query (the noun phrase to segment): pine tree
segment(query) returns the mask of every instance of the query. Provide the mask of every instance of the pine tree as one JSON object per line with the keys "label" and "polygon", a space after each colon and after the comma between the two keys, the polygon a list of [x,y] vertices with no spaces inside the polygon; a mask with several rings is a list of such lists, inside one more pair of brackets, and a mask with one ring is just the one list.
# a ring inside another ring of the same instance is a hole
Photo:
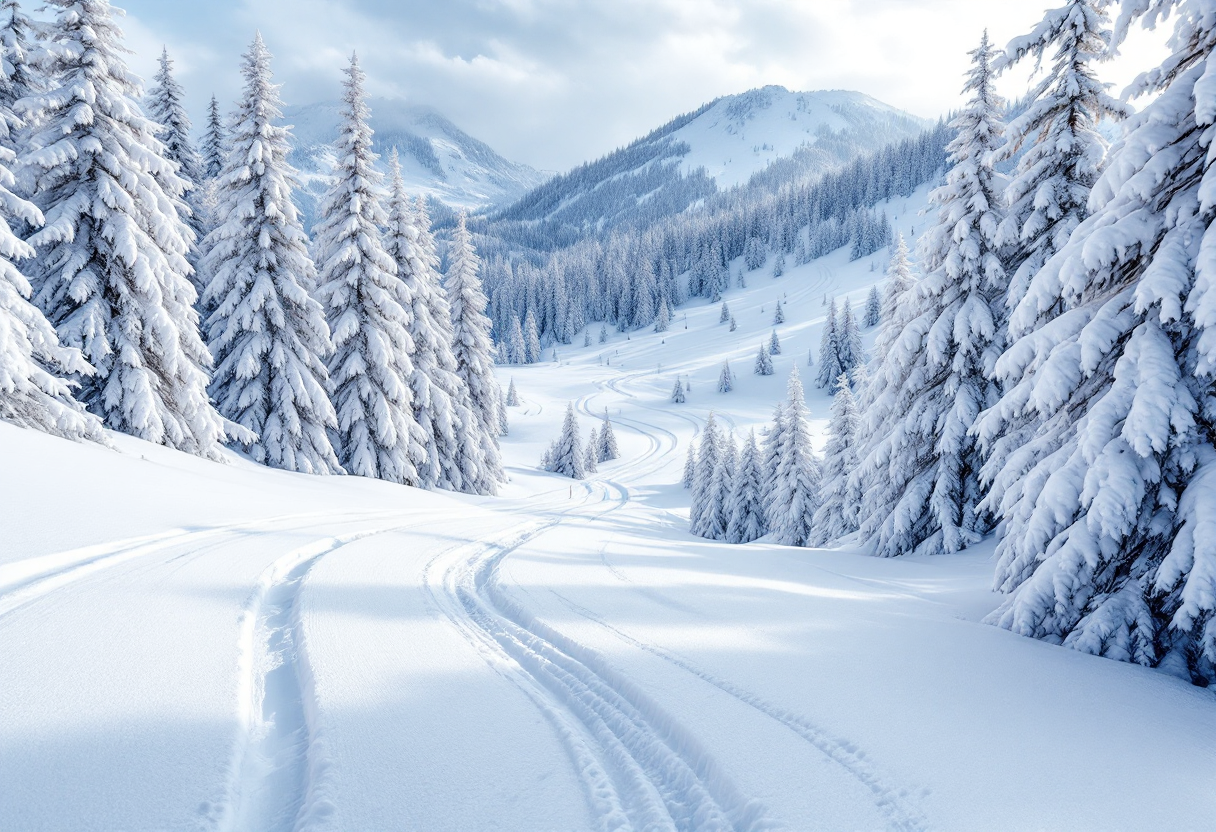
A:
{"label": "pine tree", "polygon": [[720,373],[718,383],[718,393],[728,393],[733,391],[733,375],[728,360],[724,360]]}
{"label": "pine tree", "polygon": [[529,309],[526,316],[523,330],[525,363],[538,363],[541,359],[541,348],[536,320],[533,311]]}
{"label": "pine tree", "polygon": [[[670,324],[670,314],[666,302],[660,304],[660,305],[654,329],[655,333],[662,333],[668,331]],[[588,332],[586,346],[590,345],[589,336]]]}
{"label": "pine tree", "polygon": [[777,355],[781,354],[781,346],[776,329],[773,329],[769,345],[769,353],[772,355]]}
{"label": "pine tree", "polygon": [[671,402],[677,404],[683,404],[686,400],[684,389],[681,381],[678,376],[671,394]]}
{"label": "pine tree", "polygon": [[777,300],[773,324],[776,325],[782,325],[785,321],[784,314],[780,300]]}
{"label": "pine tree", "polygon": [[769,376],[774,374],[774,367],[770,355],[766,346],[762,343],[759,350],[754,367],[754,372],[756,375]]}
{"label": "pine tree", "polygon": [[1017,382],[1010,395],[1032,382],[1026,408],[1042,419],[1031,442],[1008,460],[999,475],[1011,483],[1001,505],[1005,528],[996,587],[1014,593],[988,620],[1010,630],[1091,653],[1161,668],[1201,683],[1216,683],[1216,553],[1210,521],[1216,514],[1216,443],[1211,389],[1216,358],[1212,328],[1216,306],[1212,252],[1215,173],[1210,162],[1214,120],[1211,51],[1216,29],[1210,3],[1185,0],[1155,5],[1127,4],[1116,30],[1117,37],[1150,7],[1150,22],[1161,11],[1173,11],[1177,21],[1168,56],[1159,69],[1141,76],[1138,91],[1158,93],[1131,121],[1087,204],[1092,213],[1031,279],[1013,320],[1032,321],[1044,310],[1061,309],[1049,324],[1020,336],[1002,359],[998,371]]}
{"label": "pine tree", "polygon": [[450,310],[455,371],[467,392],[468,405],[476,419],[464,428],[471,432],[479,422],[480,466],[476,472],[466,472],[465,490],[472,493],[495,494],[498,484],[505,481],[497,439],[501,393],[493,369],[493,342],[490,334],[492,325],[485,313],[488,303],[478,275],[480,261],[475,252],[467,229],[465,216],[462,212],[458,217],[449,253],[449,263],[445,284]]}
{"label": "pine tree", "polygon": [[829,388],[835,393],[835,382],[846,369],[840,363],[839,337],[836,321],[836,309],[835,302],[833,298],[830,303],[822,332],[816,386],[823,388]]}
{"label": "pine tree", "polygon": [[208,106],[207,125],[201,147],[202,176],[204,181],[218,178],[222,173],[226,153],[227,139],[217,99],[213,93]]}
{"label": "pine tree", "polygon": [[772,276],[775,278],[781,277],[785,272],[785,254],[779,251],[774,261],[773,272]]}
{"label": "pine tree", "polygon": [[586,474],[597,473],[598,471],[599,442],[596,430],[593,427],[589,435],[584,455],[584,468]]}
{"label": "pine tree", "polygon": [[[0,140],[7,149],[16,151],[20,142],[19,136],[25,119],[17,118],[13,121],[16,111],[16,103],[22,99],[44,90],[48,82],[33,60],[35,45],[31,39],[36,36],[35,25],[31,18],[22,11],[19,0],[0,0],[0,48],[3,52],[3,64],[0,68],[0,105],[9,120],[5,134]],[[27,117],[37,114],[27,113]]]}
{"label": "pine tree", "polygon": [[856,531],[858,527],[858,513],[861,496],[856,487],[856,480],[851,478],[858,465],[857,443],[860,426],[860,413],[849,386],[849,380],[845,378],[838,381],[838,392],[832,401],[828,431],[829,435],[822,467],[821,501],[813,519],[814,539],[817,545],[822,545]]}
{"label": "pine tree", "polygon": [[509,422],[507,412],[506,400],[504,395],[498,409],[498,419],[499,417],[498,432],[498,436],[505,436],[509,435]]}
{"label": "pine tree", "polygon": [[527,350],[525,345],[522,327],[518,316],[513,316],[507,343],[507,359],[510,364],[527,364]]}
{"label": "pine tree", "polygon": [[585,464],[585,455],[580,443],[578,424],[572,402],[568,404],[561,433],[551,452],[549,471],[575,479],[583,479],[586,473]]}
{"label": "pine tree", "polygon": [[736,331],[737,327],[736,321],[733,314],[730,319],[729,326],[729,331],[732,332]]}
{"label": "pine tree", "polygon": [[599,434],[599,457],[598,461],[603,462],[618,459],[620,455],[618,444],[606,409],[605,412],[602,427]]}
{"label": "pine tree", "polygon": [[773,425],[773,433],[776,437],[777,462],[767,494],[767,515],[774,542],[784,545],[797,546],[808,546],[813,536],[813,517],[819,506],[821,474],[821,466],[812,449],[808,410],[805,403],[803,389],[795,366],[790,375],[787,400],[780,420]]}
{"label": "pine tree", "polygon": [[686,456],[681,482],[682,487],[686,489],[692,488],[695,478],[696,462],[698,457],[697,452],[697,447],[695,441],[690,441]]}
{"label": "pine tree", "polygon": [[326,389],[328,377],[324,360],[334,349],[321,305],[308,294],[315,281],[315,269],[291,194],[297,182],[288,161],[289,131],[276,123],[281,117],[277,86],[271,83],[270,55],[258,35],[243,58],[244,93],[234,116],[231,148],[216,189],[223,222],[204,240],[204,268],[212,277],[203,303],[211,310],[206,329],[217,366],[210,390],[222,413],[258,437],[248,445],[255,460],[275,467],[308,473],[341,473],[341,469],[327,433],[339,425]]}
{"label": "pine tree", "polygon": [[35,300],[53,325],[63,346],[79,349],[96,374],[76,376],[82,384],[78,398],[113,429],[208,458],[218,458],[227,428],[206,397],[207,371],[212,359],[199,336],[187,255],[194,239],[183,221],[185,181],[177,176],[156,134],[158,127],[140,113],[138,83],[122,61],[121,33],[105,0],[49,0],[57,16],[48,31],[48,73],[54,85],[19,102],[21,111],[35,122],[21,161],[22,178],[32,185],[32,197],[47,223],[28,238],[38,253],[30,268]]}
{"label": "pine tree", "polygon": [[731,316],[731,313],[726,302],[723,301],[720,312],[719,323],[724,323],[730,320]]}
{"label": "pine tree", "polygon": [[693,487],[693,514],[692,533],[709,539],[724,540],[727,525],[726,500],[730,490],[730,477],[733,470],[733,460],[727,457],[732,451],[733,442],[719,432],[714,417],[711,412],[700,445]]}
{"label": "pine tree", "polygon": [[506,406],[513,407],[521,406],[513,376],[510,380],[506,401]]}
{"label": "pine tree", "polygon": [[606,325],[601,324],[601,327],[598,338],[598,342],[602,344],[606,342],[608,338],[608,331]]}
{"label": "pine tree", "polygon": [[751,542],[765,534],[767,526],[763,495],[764,491],[764,477],[761,467],[761,459],[754,432],[751,431],[740,455],[731,493],[728,510],[728,521],[725,539],[728,543],[739,544]]}
{"label": "pine tree", "polygon": [[876,327],[881,321],[882,300],[877,285],[874,285],[868,294],[865,309],[863,324],[866,328]]}
{"label": "pine tree", "polygon": [[413,207],[402,179],[395,147],[389,157],[390,184],[387,222],[384,233],[384,249],[396,265],[398,298],[407,315],[407,329],[412,348],[410,355],[413,371],[408,380],[412,395],[413,416],[423,434],[424,461],[418,465],[419,484],[423,487],[478,493],[477,483],[481,480],[482,444],[479,418],[471,410],[466,386],[457,374],[452,346],[454,338],[446,293],[441,284],[424,201]]}
{"label": "pine tree", "polygon": [[11,133],[20,123],[13,114],[10,103],[0,99],[0,420],[70,439],[89,439],[104,443],[100,421],[73,398],[70,385],[60,374],[89,375],[94,372],[77,349],[61,347],[56,332],[41,311],[30,302],[31,286],[15,263],[34,256],[34,249],[12,233],[11,221],[19,221],[33,227],[41,226],[43,218],[37,208],[11,191],[16,182],[9,168],[16,155],[6,145]]}
{"label": "pine tree", "polygon": [[997,389],[987,375],[1002,348],[998,306],[1007,287],[999,250],[993,238],[1000,219],[1001,176],[992,168],[992,152],[1002,132],[997,116],[1003,104],[992,89],[991,49],[986,34],[979,48],[971,52],[974,62],[964,89],[972,95],[967,106],[952,123],[958,134],[948,147],[951,166],[945,184],[931,193],[938,210],[938,223],[926,233],[924,247],[927,273],[911,296],[910,319],[884,358],[905,378],[904,387],[880,403],[891,416],[888,433],[869,446],[862,466],[864,481],[861,534],[876,555],[955,552],[977,541],[989,528],[989,519],[981,509],[980,450],[971,431],[979,412],[995,403]]}
{"label": "pine tree", "polygon": [[[584,338],[583,347],[590,347],[592,344],[591,335],[589,329],[584,333]],[[522,330],[520,337],[522,342]]]}
{"label": "pine tree", "polygon": [[851,309],[851,303],[845,299],[843,304],[840,324],[838,328],[837,338],[839,361],[843,373],[850,373],[855,368],[865,363],[866,359],[861,336]]}
{"label": "pine tree", "polygon": [[330,396],[337,415],[336,449],[339,461],[348,473],[408,485],[421,485],[419,470],[427,464],[427,437],[414,416],[413,392],[410,383],[416,371],[410,356],[415,348],[409,332],[411,317],[408,297],[393,258],[386,252],[379,228],[388,222],[380,197],[382,177],[376,169],[368,111],[363,90],[364,75],[354,55],[347,70],[332,185],[320,202],[316,246],[319,275],[317,296],[327,311],[334,349],[328,363]]}

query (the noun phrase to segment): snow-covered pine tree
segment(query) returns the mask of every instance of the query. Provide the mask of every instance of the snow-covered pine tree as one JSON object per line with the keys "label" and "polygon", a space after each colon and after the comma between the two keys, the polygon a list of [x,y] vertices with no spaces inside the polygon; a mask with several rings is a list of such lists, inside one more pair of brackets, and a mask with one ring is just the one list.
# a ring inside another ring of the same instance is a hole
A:
{"label": "snow-covered pine tree", "polygon": [[[592,343],[590,332],[589,329],[585,331],[584,336],[583,347],[591,347]],[[522,339],[522,330],[521,332],[521,341]]]}
{"label": "snow-covered pine tree", "polygon": [[671,394],[671,402],[673,403],[680,404],[685,403],[686,399],[682,382],[678,376]]}
{"label": "snow-covered pine tree", "polygon": [[712,540],[726,541],[729,527],[731,507],[731,498],[735,488],[735,474],[738,464],[738,447],[732,431],[725,431],[722,452],[717,461],[710,490],[707,499],[712,512],[713,531]]}
{"label": "snow-covered pine tree", "polygon": [[428,436],[415,420],[412,381],[415,371],[411,356],[415,348],[409,332],[411,310],[394,259],[386,252],[380,230],[388,218],[380,199],[382,176],[376,169],[364,90],[364,75],[353,55],[344,84],[342,119],[334,149],[333,183],[321,200],[315,246],[319,274],[317,296],[326,310],[335,349],[328,361],[330,395],[337,415],[336,449],[339,461],[348,473],[413,486],[422,484],[418,470],[426,465]]}
{"label": "snow-covered pine tree", "polygon": [[521,406],[513,376],[510,381],[505,404],[509,407],[516,407]]}
{"label": "snow-covered pine tree", "polygon": [[781,344],[776,329],[773,329],[769,344],[769,353],[772,355],[777,355],[781,354]]}
{"label": "snow-covered pine tree", "polygon": [[523,332],[519,317],[515,315],[512,319],[510,331],[507,338],[507,361],[512,364],[527,364],[527,351],[524,340]]}
{"label": "snow-covered pine tree", "polygon": [[686,459],[681,480],[681,484],[683,488],[688,489],[692,488],[695,478],[696,462],[698,458],[696,441],[690,441],[686,456]]}
{"label": "snow-covered pine tree", "polygon": [[[491,335],[492,324],[485,313],[488,303],[478,275],[480,261],[474,250],[463,212],[458,215],[449,253],[449,262],[445,283],[453,335],[452,350],[455,361],[455,371],[467,391],[468,406],[480,424],[481,463],[477,472],[466,472],[465,490],[482,494],[495,494],[498,484],[505,481],[497,438],[499,429],[497,412],[501,403],[501,392],[493,371],[493,343]],[[465,429],[471,432],[475,424],[465,424]]]}
{"label": "snow-covered pine tree", "polygon": [[828,388],[835,393],[835,384],[840,374],[846,371],[840,362],[839,334],[836,321],[836,307],[834,297],[830,303],[821,336],[816,386],[822,388]]}
{"label": "snow-covered pine tree", "polygon": [[589,435],[584,455],[584,468],[586,474],[597,473],[598,471],[599,442],[596,430],[593,427]]}
{"label": "snow-covered pine tree", "polygon": [[608,338],[608,333],[607,326],[602,323],[598,338],[598,342],[602,344],[606,342]]}
{"label": "snow-covered pine tree", "polygon": [[503,395],[502,400],[498,409],[499,428],[498,433],[499,436],[505,436],[509,435],[509,423],[505,395]]}
{"label": "snow-covered pine tree", "polygon": [[713,538],[715,515],[710,500],[713,482],[713,476],[724,447],[724,441],[718,429],[714,414],[711,412],[701,435],[697,451],[691,488],[690,532],[697,536]]}
{"label": "snow-covered pine tree", "polygon": [[327,432],[339,426],[326,389],[328,376],[324,360],[333,349],[322,306],[308,294],[315,281],[315,267],[308,253],[307,240],[290,194],[296,185],[294,170],[288,165],[289,132],[277,124],[281,116],[278,87],[271,82],[270,54],[258,34],[243,59],[244,92],[233,118],[230,150],[216,188],[222,223],[204,240],[204,268],[212,277],[203,302],[211,310],[206,327],[217,365],[210,390],[222,413],[258,437],[247,444],[255,460],[282,469],[319,474],[342,473]]}
{"label": "snow-covered pine tree", "polygon": [[778,252],[774,261],[772,277],[775,278],[781,277],[785,272],[785,257],[783,252]]}
{"label": "snow-covered pine tree", "polygon": [[437,270],[437,259],[423,232],[422,223],[429,224],[424,205],[421,218],[406,194],[395,147],[389,157],[390,184],[387,222],[384,232],[384,249],[397,266],[397,296],[407,315],[407,329],[412,346],[411,361],[414,371],[407,380],[412,392],[413,415],[424,436],[425,460],[417,466],[420,486],[478,493],[482,451],[478,417],[471,411],[466,387],[456,372],[456,361],[452,351],[453,335],[450,310]]}
{"label": "snow-covered pine tree", "polygon": [[213,93],[208,106],[207,125],[200,148],[203,181],[218,178],[222,172],[226,153],[227,139],[217,99]]}
{"label": "snow-covered pine tree", "polygon": [[843,304],[841,318],[837,336],[838,342],[839,361],[843,372],[850,373],[856,367],[865,363],[866,359],[859,329],[852,312],[851,303],[846,299]]}
{"label": "snow-covered pine tree", "polygon": [[[945,184],[930,195],[938,210],[938,223],[927,231],[923,243],[927,274],[908,295],[911,319],[883,359],[890,367],[879,381],[891,394],[866,406],[890,410],[873,415],[889,432],[872,437],[861,465],[863,504],[860,519],[862,536],[873,553],[884,556],[956,552],[974,542],[989,529],[989,519],[978,505],[983,496],[979,475],[982,461],[978,444],[970,431],[981,411],[995,403],[997,390],[988,375],[1003,345],[999,309],[1007,287],[999,249],[993,238],[1001,219],[1002,177],[992,168],[992,152],[1000,138],[1001,102],[993,89],[991,63],[993,51],[986,34],[978,48],[970,53],[974,60],[964,90],[972,94],[967,105],[952,123],[958,133],[948,147],[950,166]],[[890,387],[894,376],[903,376],[902,390]]]}
{"label": "snow-covered pine tree", "polygon": [[[881,320],[883,327],[878,338],[878,343],[883,345],[878,354],[884,354],[894,340],[899,334],[909,318],[911,296],[907,294],[916,281],[911,271],[908,245],[902,235],[897,233],[892,255],[887,269],[887,280],[882,299]],[[903,321],[898,327],[890,322]]]}
{"label": "snow-covered pine tree", "polygon": [[729,321],[731,317],[731,313],[727,304],[724,300],[723,302],[720,311],[719,323],[724,323]]}
{"label": "snow-covered pine tree", "polygon": [[737,327],[736,321],[733,315],[732,315],[729,322],[729,331],[732,332],[736,331]]}
{"label": "snow-covered pine tree", "polygon": [[837,382],[838,391],[832,403],[828,428],[829,439],[825,448],[819,506],[813,520],[814,540],[817,545],[822,545],[856,531],[858,527],[858,512],[861,496],[856,487],[856,480],[851,477],[858,465],[857,443],[860,424],[860,413],[846,377]]}
{"label": "snow-covered pine tree", "polygon": [[876,283],[868,294],[865,308],[863,324],[867,329],[878,325],[882,318],[882,300]]}
{"label": "snow-covered pine tree", "polygon": [[751,431],[740,456],[729,501],[727,530],[725,539],[727,543],[739,544],[752,542],[766,533],[767,523],[763,495],[765,487],[760,455],[754,431]]}
{"label": "snow-covered pine tree", "polygon": [[785,322],[785,318],[781,302],[779,299],[776,304],[775,312],[773,322],[774,325],[780,325]]}
{"label": "snow-covered pine tree", "polygon": [[159,67],[154,77],[155,85],[149,90],[145,98],[148,115],[163,128],[159,135],[165,150],[165,157],[176,164],[178,174],[188,185],[187,195],[203,180],[202,161],[194,146],[190,136],[192,125],[184,104],[184,91],[173,75],[173,61],[164,47],[158,62]]}
{"label": "snow-covered pine tree", "polygon": [[22,178],[32,186],[32,199],[45,216],[46,224],[28,238],[38,253],[30,268],[35,301],[56,328],[62,345],[79,349],[96,374],[76,377],[82,384],[78,398],[113,429],[204,457],[218,458],[227,427],[207,399],[207,369],[212,359],[199,335],[187,255],[194,239],[183,221],[185,181],[177,176],[156,135],[157,126],[141,114],[139,81],[129,73],[122,58],[121,31],[106,0],[48,0],[57,17],[48,30],[47,73],[54,81],[50,88],[20,100],[19,110],[35,122],[21,158]]}
{"label": "snow-covered pine tree", "polygon": [[[1053,323],[1069,305],[1063,292],[1055,291],[1046,305],[1020,305],[1034,276],[1088,215],[1087,199],[1098,177],[1107,146],[1095,128],[1100,117],[1125,115],[1123,105],[1109,98],[1091,66],[1107,51],[1111,37],[1105,4],[1091,0],[1073,0],[1061,8],[1050,10],[1030,35],[1013,40],[1006,54],[1006,64],[1032,56],[1038,64],[1050,48],[1056,55],[1051,71],[1031,93],[1028,110],[1009,125],[1003,156],[1011,156],[1024,149],[1006,193],[1011,207],[999,233],[1010,246],[1009,267],[1013,273],[1006,302],[1012,314],[1009,325],[1012,348],[996,363],[996,375],[1006,390],[998,404],[983,415],[975,429],[986,457],[981,479],[990,489],[983,506],[999,516],[1006,516],[1013,534],[1003,536],[998,545],[997,586],[1009,589],[1021,583],[1038,562],[1038,550],[1029,557],[1020,549],[1027,541],[1022,532],[1035,496],[1019,493],[1026,484],[1041,488],[1044,459],[1059,450],[1059,433],[1048,431],[1053,440],[1045,442],[1039,426],[1052,413],[1037,390],[1046,351],[1029,341],[1051,336]],[[1038,467],[1038,476],[1023,476]]]}
{"label": "snow-covered pine tree", "polygon": [[1048,325],[1021,336],[1002,359],[998,369],[1008,378],[1034,379],[1028,407],[1043,419],[1032,442],[1009,460],[998,477],[1017,475],[1001,505],[1005,528],[996,587],[1014,593],[988,620],[1012,631],[1100,655],[1164,669],[1202,684],[1216,683],[1216,546],[1211,525],[1216,512],[1216,444],[1212,389],[1216,348],[1216,248],[1216,171],[1210,162],[1216,126],[1216,92],[1212,84],[1216,21],[1210,1],[1178,0],[1169,3],[1126,3],[1116,29],[1116,41],[1138,17],[1172,11],[1177,22],[1169,44],[1171,53],[1158,69],[1140,76],[1138,90],[1158,93],[1130,122],[1087,203],[1092,214],[1078,225],[1067,242],[1033,277],[1013,317],[1017,327],[1058,305],[1062,310]]}
{"label": "snow-covered pine tree", "polygon": [[529,308],[525,318],[523,332],[525,351],[525,363],[536,363],[540,361],[542,352],[536,320],[533,310]]}
{"label": "snow-covered pine tree", "polygon": [[[662,333],[668,331],[670,326],[670,313],[666,302],[660,304],[654,329],[655,333]],[[589,347],[589,332],[587,335],[588,342],[584,345]]]}
{"label": "snow-covered pine tree", "polygon": [[[0,98],[0,420],[70,439],[89,439],[104,443],[100,420],[76,401],[61,374],[88,375],[94,371],[78,350],[61,346],[54,329],[40,310],[30,302],[31,286],[15,263],[34,256],[33,248],[19,239],[12,231],[12,221],[18,221],[32,227],[41,226],[43,218],[37,208],[11,191],[16,181],[9,167],[16,156],[7,145],[11,131],[20,124],[11,110],[11,103]],[[11,68],[6,60],[4,70]]]}
{"label": "snow-covered pine tree", "polygon": [[[42,71],[34,63],[35,44],[32,40],[36,35],[35,23],[22,9],[19,0],[0,0],[0,48],[4,58],[0,66],[0,104],[6,123],[0,136],[0,145],[18,154],[25,149],[23,138],[31,118],[36,119],[37,113],[27,113],[24,119],[16,115],[16,102],[45,89],[48,82]],[[24,217],[15,214],[10,218],[24,221]],[[11,169],[12,159],[4,164]],[[13,186],[20,188],[17,182]]]}
{"label": "snow-covered pine tree", "polygon": [[575,479],[584,479],[586,471],[584,459],[585,455],[581,445],[576,415],[572,403],[568,403],[560,436],[555,443],[551,453],[549,471]]}
{"label": "snow-covered pine tree", "polygon": [[606,408],[599,435],[598,456],[598,461],[603,462],[618,459],[620,455],[619,447]]}
{"label": "snow-covered pine tree", "polygon": [[769,376],[774,374],[774,367],[770,355],[766,346],[761,343],[754,366],[754,374],[764,376]]}
{"label": "snow-covered pine tree", "polygon": [[734,378],[728,360],[724,360],[720,373],[718,383],[718,393],[728,393],[733,391],[733,386]]}
{"label": "snow-covered pine tree", "polygon": [[772,435],[776,437],[776,466],[766,494],[768,523],[774,542],[784,545],[805,546],[810,544],[813,534],[813,517],[819,506],[821,479],[821,464],[812,449],[808,410],[805,403],[803,388],[795,366],[789,379],[787,400],[780,418],[773,424]]}

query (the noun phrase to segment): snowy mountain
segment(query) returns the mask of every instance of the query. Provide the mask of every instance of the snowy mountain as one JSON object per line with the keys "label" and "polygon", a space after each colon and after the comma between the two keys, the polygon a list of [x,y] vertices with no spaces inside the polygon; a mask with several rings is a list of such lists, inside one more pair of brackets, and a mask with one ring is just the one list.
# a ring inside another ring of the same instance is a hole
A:
{"label": "snowy mountain", "polygon": [[[485,143],[465,133],[436,110],[387,99],[370,99],[371,125],[375,133],[375,149],[383,158],[395,146],[399,152],[406,186],[410,193],[425,193],[449,205],[474,209],[494,205],[506,205],[540,184],[549,176],[528,166],[505,159]],[[333,165],[331,144],[337,135],[341,106],[340,101],[284,107],[284,123],[292,125],[293,143],[292,163],[299,171],[303,187],[299,200],[310,226],[315,203],[328,185],[328,175]]]}
{"label": "snowy mountain", "polygon": [[930,123],[860,93],[845,91],[793,92],[775,85],[717,99],[694,111],[678,117],[627,146],[545,182],[497,216],[507,221],[541,221],[584,228],[616,224],[622,221],[651,219],[677,212],[715,192],[747,183],[758,175],[791,175],[829,169],[860,154],[921,133]]}

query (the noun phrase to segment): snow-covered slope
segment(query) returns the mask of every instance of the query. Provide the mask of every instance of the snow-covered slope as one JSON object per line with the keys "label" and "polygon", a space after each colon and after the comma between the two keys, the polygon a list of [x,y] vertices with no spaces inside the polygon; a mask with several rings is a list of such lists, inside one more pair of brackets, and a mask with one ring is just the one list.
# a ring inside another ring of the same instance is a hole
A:
{"label": "snow-covered slope", "polygon": [[[718,305],[695,302],[679,309],[669,332],[610,333],[605,345],[561,347],[558,361],[499,369],[503,385],[513,376],[521,398],[502,448],[512,481],[497,499],[433,494],[353,477],[313,477],[260,468],[239,457],[218,465],[121,436],[115,452],[0,424],[0,830],[223,830],[227,832],[416,829],[450,832],[634,829],[1146,832],[1212,828],[1216,697],[1168,674],[1057,647],[978,623],[995,605],[990,544],[954,556],[878,559],[851,550],[792,549],[764,541],[734,547],[688,535],[688,492],[678,485],[685,453],[711,411],[739,437],[767,422],[790,369],[820,342],[825,294],[858,303],[882,273],[885,251],[850,263],[844,249],[771,278],[771,260],[726,294],[738,330],[719,323]],[[576,406],[584,435],[608,411],[622,455],[582,483],[538,472],[538,456],[559,429],[568,400]],[[770,336],[776,299],[786,308],[775,376],[751,375],[754,352]],[[906,236],[923,227],[926,189],[880,207]],[[808,384],[808,401],[821,442],[829,397]],[[719,395],[713,383],[725,358],[739,376],[733,392]],[[692,381],[685,405],[667,400],[676,375]]]}
{"label": "snow-covered slope", "polygon": [[782,176],[824,170],[862,153],[920,133],[929,125],[925,121],[860,93],[844,91],[792,92],[776,85],[718,99],[675,119],[625,147],[551,179],[497,214],[501,220],[536,222],[541,220],[587,228],[643,216],[654,217],[678,212],[715,191],[742,185],[780,160]]}
{"label": "snow-covered slope", "polygon": [[[425,193],[453,207],[477,208],[507,204],[546,179],[547,175],[528,166],[505,159],[486,144],[462,131],[440,113],[430,108],[414,106],[390,99],[370,99],[369,104],[377,151],[384,157],[393,146],[398,150],[407,187],[411,193]],[[341,106],[337,101],[284,108],[284,122],[293,126],[293,163],[300,171],[305,193],[301,195],[306,214],[311,215],[312,203],[324,191],[333,161],[330,146],[337,135]]]}

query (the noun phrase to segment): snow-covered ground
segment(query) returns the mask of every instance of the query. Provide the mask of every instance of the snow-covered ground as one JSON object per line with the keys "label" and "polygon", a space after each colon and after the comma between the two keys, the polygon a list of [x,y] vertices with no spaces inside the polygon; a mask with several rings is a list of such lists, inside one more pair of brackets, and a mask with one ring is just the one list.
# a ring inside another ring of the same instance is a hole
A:
{"label": "snow-covered ground", "polygon": [[[841,251],[773,279],[762,269],[726,296],[739,328],[729,333],[715,304],[683,307],[667,333],[611,334],[608,344],[559,348],[559,361],[501,370],[521,392],[503,446],[512,482],[493,500],[428,493],[350,477],[310,477],[262,469],[240,458],[220,466],[120,436],[115,450],[74,444],[0,423],[0,829],[9,830],[640,830],[1204,830],[1216,815],[1216,696],[1164,674],[1055,647],[977,623],[995,605],[989,545],[959,556],[881,560],[850,552],[717,544],[687,535],[687,494],[678,483],[688,445],[712,409],[740,433],[766,423],[792,365],[818,346],[825,294],[859,302],[881,274],[883,253],[852,264]],[[585,434],[607,409],[623,454],[583,483],[540,473],[535,463],[557,432],[568,400],[576,404]],[[775,376],[753,376],[754,353],[770,335],[777,298],[786,306]],[[923,193],[885,208],[907,234]],[[719,365],[728,357],[738,377],[734,393],[716,393]],[[829,398],[808,383],[808,403],[823,429]],[[692,380],[687,404],[668,403],[677,373]]]}

